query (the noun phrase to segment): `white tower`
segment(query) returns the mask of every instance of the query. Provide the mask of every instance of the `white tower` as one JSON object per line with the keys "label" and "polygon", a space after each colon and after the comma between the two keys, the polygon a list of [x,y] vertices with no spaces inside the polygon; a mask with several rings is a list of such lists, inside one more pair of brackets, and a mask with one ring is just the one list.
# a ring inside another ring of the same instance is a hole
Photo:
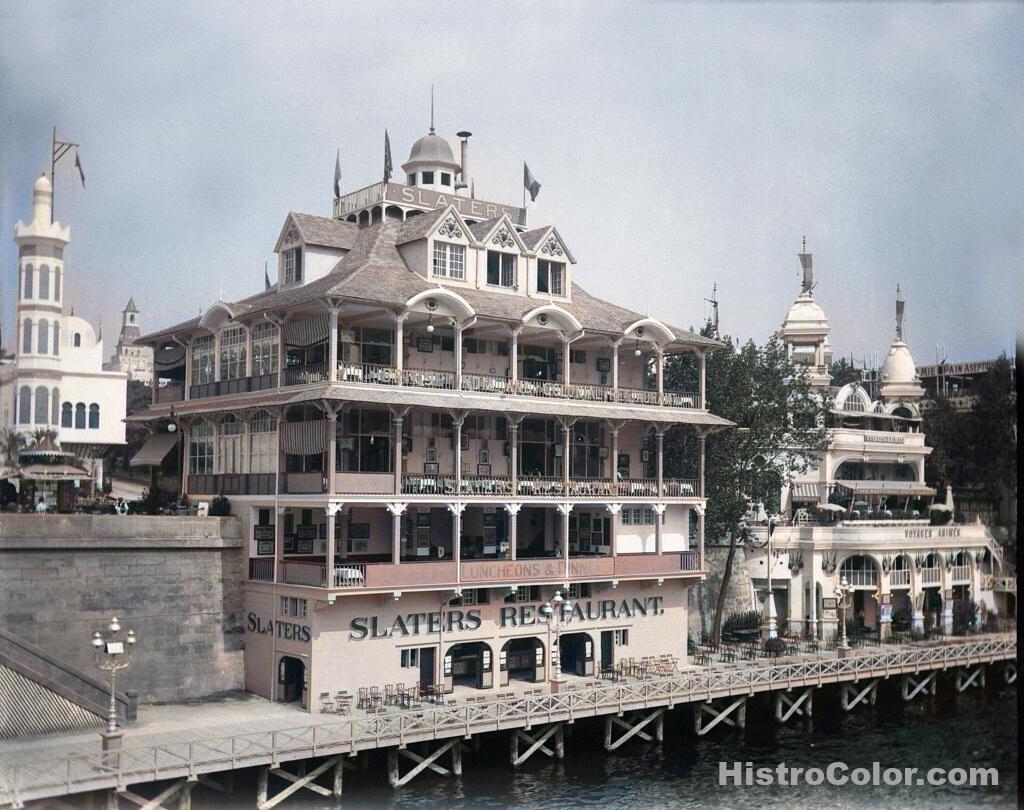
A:
{"label": "white tower", "polygon": [[787,347],[793,363],[806,366],[811,387],[822,392],[829,388],[832,353],[828,338],[830,325],[821,307],[814,301],[812,292],[814,288],[812,254],[806,252],[806,243],[804,239],[804,252],[798,254],[803,272],[801,291],[791,307],[778,334]]}
{"label": "white tower", "polygon": [[19,249],[18,272],[17,325],[15,360],[18,383],[12,412],[14,425],[23,430],[39,427],[55,427],[59,422],[60,395],[58,385],[60,377],[61,328],[63,305],[63,252],[69,242],[70,228],[51,221],[53,190],[49,179],[44,173],[33,185],[32,219],[27,225],[18,220],[13,238]]}

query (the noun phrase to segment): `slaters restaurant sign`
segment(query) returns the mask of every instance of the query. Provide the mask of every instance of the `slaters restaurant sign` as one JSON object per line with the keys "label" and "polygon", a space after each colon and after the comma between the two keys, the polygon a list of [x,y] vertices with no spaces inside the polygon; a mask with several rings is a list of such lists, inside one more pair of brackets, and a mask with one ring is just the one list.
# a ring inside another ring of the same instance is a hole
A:
{"label": "slaters restaurant sign", "polygon": [[386,198],[388,202],[432,208],[443,208],[451,203],[462,216],[477,220],[493,219],[506,213],[515,224],[525,224],[525,209],[449,194],[445,194],[427,189],[391,183],[387,183]]}

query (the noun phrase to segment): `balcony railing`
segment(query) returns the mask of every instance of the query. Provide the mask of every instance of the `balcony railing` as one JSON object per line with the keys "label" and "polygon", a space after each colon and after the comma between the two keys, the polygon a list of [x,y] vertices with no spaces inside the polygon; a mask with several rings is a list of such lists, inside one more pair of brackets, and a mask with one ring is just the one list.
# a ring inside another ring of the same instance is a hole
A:
{"label": "balcony railing", "polygon": [[657,479],[645,479],[621,479],[616,483],[617,487],[617,494],[621,496],[632,497],[656,497],[658,493]]}
{"label": "balcony railing", "polygon": [[328,379],[328,363],[313,363],[315,364],[299,365],[290,367],[285,370],[285,384],[289,386],[296,385],[303,385],[324,382]]}
{"label": "balcony railing", "polygon": [[954,565],[952,568],[952,582],[959,584],[969,583],[971,578],[971,569],[969,565]]}
{"label": "balcony railing", "polygon": [[523,476],[517,480],[518,496],[565,496],[565,482],[562,477],[546,476]]}
{"label": "balcony railing", "polygon": [[274,564],[275,560],[272,558],[249,558],[249,579],[255,581],[274,582]]}
{"label": "balcony railing", "polygon": [[895,569],[890,572],[890,583],[891,587],[910,587],[911,573],[909,569]]}
{"label": "balcony railing", "polygon": [[506,477],[486,476],[477,475],[473,476],[461,476],[460,488],[462,495],[470,495],[489,496],[493,495],[512,496],[512,486],[511,479]]}
{"label": "balcony railing", "polygon": [[402,494],[419,495],[455,495],[455,477],[451,475],[427,474],[404,474],[402,478]]}
{"label": "balcony railing", "polygon": [[[457,565],[452,561],[404,561],[400,564],[336,561],[329,586],[326,563],[284,560],[278,563],[278,581],[283,584],[344,589],[445,586],[458,584]],[[624,576],[668,575],[702,570],[698,551],[683,551],[660,554],[626,554],[615,556],[575,556],[569,558],[568,577],[578,579]],[[566,574],[565,561],[561,558],[532,558],[521,560],[496,559],[492,560],[464,559],[461,564],[461,583],[474,584],[543,581],[564,581]],[[274,559],[250,558],[249,563],[249,580],[273,582]]]}
{"label": "balcony railing", "polygon": [[155,402],[159,404],[164,403],[171,403],[183,401],[184,397],[184,383],[169,383],[156,389]]}
{"label": "balcony railing", "polygon": [[188,475],[187,485],[189,494],[242,495],[267,495],[275,493],[274,474],[270,473]]}
{"label": "balcony railing", "polygon": [[657,391],[645,389],[619,388],[589,383],[566,383],[550,380],[521,379],[514,381],[505,376],[475,373],[462,373],[460,386],[456,386],[456,374],[453,370],[409,368],[399,370],[393,367],[367,364],[341,363],[338,369],[338,381],[384,385],[398,385],[422,388],[448,390],[459,388],[465,391],[587,401],[675,407],[692,409],[698,407],[698,394],[689,392],[665,392],[659,395]]}
{"label": "balcony railing", "polygon": [[[699,495],[699,481],[694,479],[665,479],[660,497],[656,479],[624,479],[616,481],[602,478],[571,478],[567,486],[562,476],[519,476],[517,483],[517,495],[524,497],[630,497],[645,498],[668,497],[695,497]],[[441,474],[409,473],[402,476],[402,495],[453,495],[457,492],[455,475]],[[480,475],[464,475],[461,479],[461,494],[465,496],[513,496],[510,476]]]}
{"label": "balcony railing", "polygon": [[236,378],[191,385],[189,391],[190,399],[199,399],[209,397],[253,392],[271,389],[277,387],[277,373],[271,373],[240,378]]}
{"label": "balcony railing", "polygon": [[937,585],[941,584],[942,578],[942,569],[939,567],[928,567],[926,568],[921,568],[920,573],[922,585]]}

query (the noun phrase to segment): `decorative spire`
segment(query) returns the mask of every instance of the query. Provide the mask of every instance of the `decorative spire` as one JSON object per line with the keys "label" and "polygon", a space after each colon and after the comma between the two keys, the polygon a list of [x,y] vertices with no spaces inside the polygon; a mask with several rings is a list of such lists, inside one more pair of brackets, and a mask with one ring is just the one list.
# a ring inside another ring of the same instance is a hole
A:
{"label": "decorative spire", "polygon": [[430,117],[430,121],[429,134],[435,134],[434,117],[434,86],[435,85],[431,84],[431,100]]}
{"label": "decorative spire", "polygon": [[896,294],[896,331],[897,339],[901,341],[903,340],[903,327],[905,302],[901,298],[900,288],[898,283]]}
{"label": "decorative spire", "polygon": [[713,286],[712,298],[704,300],[712,305],[711,315],[708,321],[709,332],[711,337],[717,337],[719,333],[719,303],[717,300],[717,282]]}
{"label": "decorative spire", "polygon": [[813,273],[812,254],[806,252],[806,237],[804,236],[802,240],[802,252],[798,254],[803,272],[803,277],[801,285],[801,293],[810,294],[814,286],[813,277]]}

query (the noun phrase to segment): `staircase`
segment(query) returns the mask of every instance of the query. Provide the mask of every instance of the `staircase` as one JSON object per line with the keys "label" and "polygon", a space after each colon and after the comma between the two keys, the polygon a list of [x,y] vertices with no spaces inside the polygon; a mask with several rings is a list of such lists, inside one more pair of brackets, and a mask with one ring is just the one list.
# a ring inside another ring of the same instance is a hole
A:
{"label": "staircase", "polygon": [[[64,664],[55,656],[0,627],[0,740],[44,733],[101,726],[107,714],[109,705],[109,686],[96,677]],[[121,693],[115,696],[118,713],[123,720],[134,720],[136,716],[135,697]]]}

